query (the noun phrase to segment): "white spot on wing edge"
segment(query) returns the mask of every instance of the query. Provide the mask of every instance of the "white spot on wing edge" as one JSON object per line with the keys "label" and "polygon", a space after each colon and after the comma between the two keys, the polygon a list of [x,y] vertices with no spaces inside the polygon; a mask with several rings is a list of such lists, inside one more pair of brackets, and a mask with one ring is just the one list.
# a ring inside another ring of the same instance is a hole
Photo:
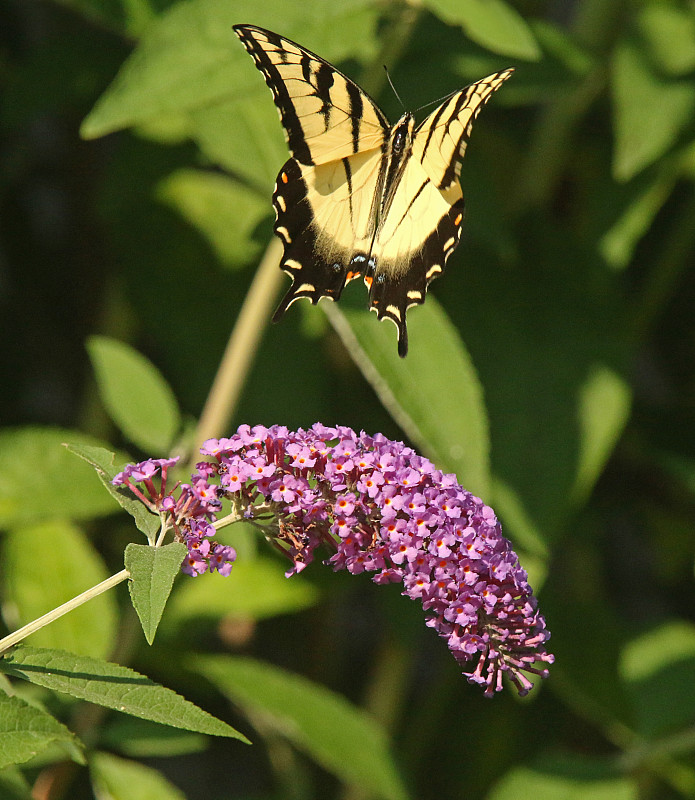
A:
{"label": "white spot on wing edge", "polygon": [[439,264],[434,264],[429,269],[426,274],[426,279],[430,279],[436,275],[442,272],[442,268]]}
{"label": "white spot on wing edge", "polygon": [[292,242],[289,232],[285,226],[279,226],[275,228],[276,234],[282,238],[288,245]]}
{"label": "white spot on wing edge", "polygon": [[452,249],[456,244],[456,240],[454,237],[450,237],[444,244],[443,249],[445,251]]}
{"label": "white spot on wing edge", "polygon": [[422,298],[422,294],[420,291],[416,290],[411,290],[407,292],[407,297],[412,300],[417,300]]}
{"label": "white spot on wing edge", "polygon": [[275,201],[279,209],[283,212],[285,212],[287,208],[286,203],[284,197],[280,194],[276,194]]}

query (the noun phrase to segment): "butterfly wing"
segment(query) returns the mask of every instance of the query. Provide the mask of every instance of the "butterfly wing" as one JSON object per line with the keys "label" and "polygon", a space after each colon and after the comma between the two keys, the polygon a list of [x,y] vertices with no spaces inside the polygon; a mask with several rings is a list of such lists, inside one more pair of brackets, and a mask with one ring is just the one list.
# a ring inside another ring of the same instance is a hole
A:
{"label": "butterfly wing", "polygon": [[287,161],[278,175],[273,196],[276,218],[274,230],[285,246],[280,267],[292,277],[292,284],[272,318],[277,321],[295,300],[305,297],[316,303],[323,297],[338,299],[346,282],[360,274],[360,269],[350,269],[350,263],[356,251],[368,249],[369,241],[365,244],[381,158],[389,132],[389,123],[371,98],[352,81],[329,63],[292,41],[269,31],[254,26],[240,25],[233,28],[262,73],[273,95],[293,158]]}
{"label": "butterfly wing", "polygon": [[381,147],[389,127],[387,120],[372,99],[353,82],[328,62],[292,41],[272,32],[251,25],[236,25],[234,29],[261,72],[273,95],[292,155],[301,165],[315,165],[341,159],[361,151]]}
{"label": "butterfly wing", "polygon": [[510,69],[492,75],[452,95],[420,124],[413,137],[412,151],[385,218],[381,221],[371,254],[376,266],[370,290],[370,308],[376,311],[379,319],[388,318],[396,324],[399,334],[399,353],[402,357],[407,351],[406,311],[410,306],[424,303],[427,286],[440,273],[459,242],[464,208],[463,194],[459,182],[460,169],[474,120],[487,100],[514,71]]}

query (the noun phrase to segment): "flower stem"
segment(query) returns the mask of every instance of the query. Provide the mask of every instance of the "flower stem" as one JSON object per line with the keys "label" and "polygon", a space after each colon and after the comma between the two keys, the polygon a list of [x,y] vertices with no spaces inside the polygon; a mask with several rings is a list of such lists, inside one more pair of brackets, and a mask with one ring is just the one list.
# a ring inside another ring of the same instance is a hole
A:
{"label": "flower stem", "polygon": [[245,299],[227,345],[195,433],[194,444],[196,448],[209,438],[223,435],[228,428],[251,365],[269,318],[271,309],[282,281],[282,272],[278,267],[281,251],[281,242],[274,237],[265,252]]}
{"label": "flower stem", "polygon": [[80,605],[112,588],[131,576],[127,568],[119,572],[38,618],[0,640],[0,655],[19,642]]}

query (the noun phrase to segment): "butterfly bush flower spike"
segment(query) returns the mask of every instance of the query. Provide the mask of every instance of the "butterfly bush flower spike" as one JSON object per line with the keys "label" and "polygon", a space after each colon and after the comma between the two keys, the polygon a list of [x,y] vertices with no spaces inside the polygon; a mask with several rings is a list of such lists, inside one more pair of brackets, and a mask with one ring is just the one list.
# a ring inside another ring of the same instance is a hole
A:
{"label": "butterfly bush flower spike", "polygon": [[[467,680],[482,686],[488,697],[501,690],[505,674],[523,696],[534,686],[529,676],[546,677],[554,658],[545,647],[550,636],[524,572],[492,509],[412,449],[378,434],[370,436],[342,426],[328,427],[318,423],[308,430],[242,425],[232,437],[208,440],[200,451],[211,460],[200,462],[189,484],[178,485],[170,492],[166,492],[166,473],[174,460],[151,460],[126,468],[113,482],[128,487],[152,509],[165,516],[176,538],[187,543],[189,553],[181,569],[192,576],[215,570],[228,576],[237,553],[232,548],[212,541],[216,530],[242,518],[260,528],[268,540],[293,562],[287,576],[298,573],[311,563],[319,545],[329,552],[328,564],[353,573],[369,572],[376,583],[402,583],[404,595],[420,602],[426,613],[426,623],[442,637],[459,663],[468,665]],[[223,502],[230,510],[218,521]],[[153,479],[157,473],[162,474],[159,489]]]}

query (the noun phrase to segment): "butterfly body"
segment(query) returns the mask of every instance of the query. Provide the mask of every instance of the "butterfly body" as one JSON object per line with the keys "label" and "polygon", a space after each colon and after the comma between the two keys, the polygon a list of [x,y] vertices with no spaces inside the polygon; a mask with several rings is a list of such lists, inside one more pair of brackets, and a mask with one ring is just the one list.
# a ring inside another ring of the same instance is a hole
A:
{"label": "butterfly body", "polygon": [[461,162],[474,117],[492,92],[511,74],[511,69],[491,76],[449,97],[416,128],[413,114],[405,113],[393,127],[368,95],[332,65],[294,42],[264,29],[245,25],[234,28],[271,89],[292,155],[279,172],[273,195],[276,214],[275,232],[285,245],[281,266],[293,282],[273,317],[277,321],[295,300],[306,297],[316,304],[323,296],[337,301],[346,283],[361,276],[369,290],[369,304],[380,319],[387,318],[397,324],[399,356],[407,354],[406,310],[424,301],[428,283],[443,271],[445,263],[459,242],[463,215],[463,195],[458,180]]}

